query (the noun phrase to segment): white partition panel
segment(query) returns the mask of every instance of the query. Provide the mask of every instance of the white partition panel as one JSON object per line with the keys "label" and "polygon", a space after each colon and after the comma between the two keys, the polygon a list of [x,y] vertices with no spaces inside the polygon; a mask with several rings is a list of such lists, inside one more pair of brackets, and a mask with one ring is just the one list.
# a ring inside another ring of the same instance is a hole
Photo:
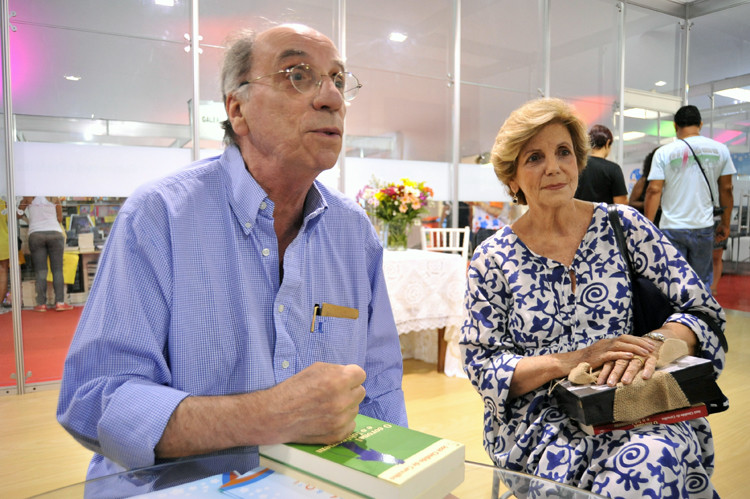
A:
{"label": "white partition panel", "polygon": [[[190,165],[190,149],[120,146],[103,146],[57,143],[18,142],[14,144],[16,169],[16,195],[46,195],[84,197],[128,197],[138,186]],[[415,181],[422,181],[434,191],[434,200],[451,201],[450,163],[421,161],[357,158],[348,157],[346,161],[346,180],[345,193],[353,198],[362,187],[369,184],[373,176],[383,182],[400,181],[403,177]],[[510,201],[507,191],[497,179],[490,165],[459,164],[459,201]],[[339,165],[319,175],[319,180],[331,188],[338,189]],[[221,150],[201,150],[201,157],[209,157],[221,154]]]}
{"label": "white partition panel", "polygon": [[472,164],[459,164],[459,183],[458,196],[460,201],[510,202],[511,198],[505,185],[500,182],[495,174],[491,164],[484,164],[480,165]]}
{"label": "white partition panel", "polygon": [[[353,199],[362,187],[369,184],[373,176],[383,182],[398,181],[404,177],[414,181],[422,181],[434,191],[434,199],[440,201],[451,201],[451,183],[450,164],[445,162],[437,162],[347,157],[345,165],[346,171],[345,193]],[[459,164],[459,201],[510,201],[510,196],[494,174],[491,165]],[[338,165],[332,169],[322,173],[318,178],[324,184],[335,189],[338,185]]]}
{"label": "white partition panel", "polygon": [[15,191],[17,196],[35,195],[89,197],[128,197],[139,185],[184,167],[190,163],[190,150],[177,148],[101,146],[58,143],[41,143],[19,142],[14,144],[15,160]]}

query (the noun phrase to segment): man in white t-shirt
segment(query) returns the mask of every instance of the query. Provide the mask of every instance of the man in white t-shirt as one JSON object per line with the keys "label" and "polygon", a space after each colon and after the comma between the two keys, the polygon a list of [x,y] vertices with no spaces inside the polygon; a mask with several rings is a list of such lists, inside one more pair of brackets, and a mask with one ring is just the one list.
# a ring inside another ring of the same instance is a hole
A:
{"label": "man in white t-shirt", "polygon": [[[731,211],[733,206],[732,176],[736,171],[728,149],[724,144],[700,135],[700,131],[703,124],[699,110],[694,105],[680,107],[674,117],[677,140],[658,149],[653,157],[645,201],[645,214],[652,222],[661,203],[662,214],[659,226],[665,235],[687,260],[709,289],[712,284],[712,257],[714,241],[721,242],[729,236]],[[720,223],[714,227],[714,206],[724,207]]]}

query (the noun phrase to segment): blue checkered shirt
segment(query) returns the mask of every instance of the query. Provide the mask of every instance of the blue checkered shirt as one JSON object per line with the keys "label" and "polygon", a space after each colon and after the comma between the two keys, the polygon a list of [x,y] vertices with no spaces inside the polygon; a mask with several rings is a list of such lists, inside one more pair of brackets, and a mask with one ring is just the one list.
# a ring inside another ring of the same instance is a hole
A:
{"label": "blue checkered shirt", "polygon": [[[79,442],[96,453],[89,470],[89,478],[155,463],[154,449],[173,411],[187,395],[220,395],[268,389],[318,361],[340,364],[356,363],[367,371],[366,396],[359,409],[364,414],[405,426],[407,422],[401,382],[402,364],[399,342],[382,271],[382,247],[367,217],[356,203],[316,182],[307,195],[302,228],[285,252],[283,280],[280,284],[278,251],[273,218],[274,204],[247,171],[237,147],[229,147],[221,156],[197,162],[189,168],[137,190],[121,208],[101,256],[94,283],[66,360],[58,409],[58,420]],[[359,318],[318,317],[311,332],[314,305],[323,302],[358,309]]]}

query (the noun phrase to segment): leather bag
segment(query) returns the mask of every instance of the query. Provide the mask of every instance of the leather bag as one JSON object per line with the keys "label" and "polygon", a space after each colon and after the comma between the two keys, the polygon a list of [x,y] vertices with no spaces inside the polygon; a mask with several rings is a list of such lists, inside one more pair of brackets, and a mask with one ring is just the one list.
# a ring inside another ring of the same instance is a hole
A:
{"label": "leather bag", "polygon": [[[614,230],[616,242],[628,268],[632,289],[633,325],[633,335],[641,336],[661,327],[669,316],[674,312],[675,308],[669,300],[651,280],[636,273],[628,252],[624,235],[616,205],[608,205],[608,213],[610,224]],[[728,345],[724,333],[716,322],[709,316],[703,312],[695,310],[683,311],[704,321],[717,337],[724,351],[728,351]],[[718,395],[713,399],[705,402],[709,414],[723,412],[729,408],[728,398],[718,389]]]}
{"label": "leather bag", "polygon": [[[618,247],[627,265],[632,290],[633,324],[632,335],[641,336],[661,327],[669,316],[675,312],[675,308],[669,300],[651,280],[638,274],[633,265],[628,252],[625,238],[616,205],[608,205],[608,213],[610,224],[613,229]],[[725,335],[717,323],[709,316],[703,312],[695,310],[684,311],[696,317],[705,322],[718,338],[725,352],[729,350]]]}

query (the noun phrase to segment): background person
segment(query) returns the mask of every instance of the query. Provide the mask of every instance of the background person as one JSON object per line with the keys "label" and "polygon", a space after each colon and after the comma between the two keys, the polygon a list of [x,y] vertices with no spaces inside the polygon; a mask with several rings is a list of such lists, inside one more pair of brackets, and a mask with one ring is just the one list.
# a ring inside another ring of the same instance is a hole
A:
{"label": "background person", "polygon": [[[5,199],[0,198],[0,298],[4,307],[10,307],[12,304],[8,290],[9,278],[9,259],[10,253],[9,246],[8,225],[7,216],[9,212]],[[15,207],[11,207],[10,212],[11,216],[16,216]]]}
{"label": "background person", "polygon": [[[644,157],[641,175],[634,185],[630,195],[628,204],[636,209],[643,214],[645,214],[645,198],[648,185],[648,176],[650,172],[653,156],[658,147],[656,147]],[[658,228],[661,215],[661,211],[659,207],[653,221]]]}
{"label": "background person", "polygon": [[[591,436],[562,412],[549,388],[584,360],[601,372],[596,383],[631,384],[637,375],[647,379],[653,375],[660,340],[623,334],[632,329],[632,308],[628,273],[608,219],[607,206],[574,199],[579,173],[584,166],[589,146],[584,125],[567,104],[558,99],[542,99],[526,103],[511,114],[499,131],[491,157],[498,178],[529,211],[478,247],[468,270],[467,318],[462,329],[460,343],[468,377],[485,402],[484,447],[497,466],[570,484],[610,497],[632,497],[637,486],[637,497],[676,497],[711,498],[715,493],[710,481],[713,470],[713,439],[706,419],[666,425],[646,426]],[[633,208],[617,205],[630,255],[642,274],[656,283],[678,309],[696,308],[708,314],[724,327],[724,312],[665,236]],[[717,375],[724,366],[724,350],[705,322],[678,310],[656,331],[665,337],[684,339],[691,354],[711,359]]]}
{"label": "background person", "polygon": [[[732,176],[736,171],[727,147],[721,143],[700,135],[702,120],[699,110],[693,105],[682,106],[674,115],[674,124],[677,140],[661,147],[654,153],[645,202],[645,215],[653,221],[659,206],[663,212],[658,227],[687,260],[709,290],[713,281],[713,258],[714,242],[726,241],[730,231],[730,219],[733,205]],[[720,223],[715,227],[714,206],[725,207]],[[693,152],[698,156],[700,163],[694,157]]]}
{"label": "background person", "polygon": [[318,32],[301,25],[282,25],[256,35],[245,31],[228,48],[221,75],[227,118],[225,125],[227,148],[221,156],[198,161],[192,167],[139,189],[121,208],[101,257],[97,274],[65,364],[57,419],[78,441],[95,452],[88,474],[88,479],[173,458],[243,448],[249,456],[242,472],[258,465],[256,445],[290,442],[336,443],[350,434],[358,413],[406,426],[400,346],[382,271],[383,248],[364,211],[355,202],[315,181],[317,176],[334,165],[341,151],[346,101],[355,97],[359,82],[346,70],[333,42]]}
{"label": "background person", "polygon": [[472,250],[487,238],[491,236],[501,228],[509,223],[511,218],[510,206],[502,202],[487,202],[480,201],[476,202],[469,202],[471,209]]}
{"label": "background person", "polygon": [[54,310],[59,311],[72,310],[72,306],[65,303],[65,286],[63,272],[63,255],[65,247],[65,236],[61,224],[63,219],[61,202],[58,197],[51,197],[38,196],[34,197],[24,197],[19,204],[19,210],[26,210],[29,225],[28,234],[28,244],[36,279],[36,305],[33,310],[39,312],[47,312],[47,280],[48,270],[52,275],[55,300]]}
{"label": "background person", "polygon": [[723,251],[727,248],[728,238],[722,238],[718,235],[718,228],[721,223],[721,216],[714,216],[714,226],[717,234],[715,235],[712,256],[712,270],[713,270],[711,286],[710,288],[713,296],[717,296],[718,292],[718,285],[723,272]]}
{"label": "background person", "polygon": [[591,149],[586,166],[580,175],[576,192],[575,198],[587,201],[608,203],[627,204],[627,189],[622,171],[619,165],[606,159],[610,153],[613,141],[613,134],[605,125],[593,125],[589,132],[589,137]]}

